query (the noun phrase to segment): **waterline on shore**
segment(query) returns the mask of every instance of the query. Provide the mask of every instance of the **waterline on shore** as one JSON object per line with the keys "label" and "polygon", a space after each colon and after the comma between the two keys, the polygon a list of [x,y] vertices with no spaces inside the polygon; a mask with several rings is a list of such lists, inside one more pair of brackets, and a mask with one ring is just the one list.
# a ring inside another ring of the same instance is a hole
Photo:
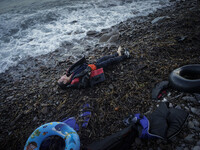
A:
{"label": "waterline on shore", "polygon": [[[22,0],[19,0],[19,4],[10,6],[11,10],[7,8],[4,13],[0,14],[0,43],[1,41],[0,50],[0,72],[5,72],[9,67],[17,65],[18,62],[27,58],[28,57],[34,57],[49,53],[60,47],[60,44],[66,41],[72,43],[77,46],[79,46],[79,40],[85,37],[87,32],[91,30],[100,31],[103,29],[108,28],[121,22],[129,18],[140,16],[145,16],[159,8],[169,5],[168,0],[158,0],[128,1],[127,2],[121,1],[116,1],[108,2],[104,0],[97,0],[99,1],[90,0],[86,2],[85,1],[77,0],[72,2],[68,1],[60,1],[59,3],[52,0],[47,0],[42,3],[35,0],[31,2],[26,2]],[[71,50],[66,50],[66,53],[73,56],[77,54]],[[87,44],[92,45],[93,41],[92,41]],[[0,3],[8,3],[4,1]]]}

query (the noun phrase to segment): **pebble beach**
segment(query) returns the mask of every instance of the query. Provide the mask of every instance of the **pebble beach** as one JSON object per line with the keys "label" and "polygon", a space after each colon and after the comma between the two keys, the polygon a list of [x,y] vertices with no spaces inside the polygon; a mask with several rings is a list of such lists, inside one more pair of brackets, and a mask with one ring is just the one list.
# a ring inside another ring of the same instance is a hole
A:
{"label": "pebble beach", "polygon": [[[200,56],[200,6],[199,1],[193,0],[182,0],[178,1],[171,1],[172,5],[160,9],[146,16],[142,16],[131,18],[109,28],[102,29],[101,31],[88,31],[86,36],[81,41],[84,46],[84,52],[86,52],[86,59],[92,63],[99,57],[114,53],[119,45],[130,50],[131,58],[110,67],[105,72],[106,81],[97,85],[93,88],[79,89],[72,89],[62,90],[57,85],[57,81],[67,68],[75,62],[77,58],[69,56],[63,55],[65,49],[71,47],[75,50],[82,47],[75,47],[69,42],[63,42],[59,48],[52,52],[35,57],[29,57],[0,74],[0,141],[1,149],[10,150],[23,149],[27,139],[34,130],[41,125],[49,122],[62,120],[63,118],[73,116],[78,117],[81,106],[86,103],[90,103],[92,113],[90,121],[87,128],[81,129],[78,133],[81,141],[81,145],[87,145],[96,140],[101,139],[118,131],[125,128],[122,120],[131,114],[140,113],[145,114],[153,111],[162,100],[153,100],[151,96],[152,90],[157,83],[168,79],[170,72],[179,67],[189,64],[198,64]],[[200,93],[186,93],[173,89],[169,89],[169,93],[166,99],[170,103],[170,107],[186,110],[189,114],[188,119],[180,132],[172,140],[166,141],[158,139],[156,140],[142,140],[138,138],[132,144],[131,149],[158,150],[172,149],[179,150],[200,150]],[[92,46],[85,44],[84,41],[94,39],[98,41]]]}

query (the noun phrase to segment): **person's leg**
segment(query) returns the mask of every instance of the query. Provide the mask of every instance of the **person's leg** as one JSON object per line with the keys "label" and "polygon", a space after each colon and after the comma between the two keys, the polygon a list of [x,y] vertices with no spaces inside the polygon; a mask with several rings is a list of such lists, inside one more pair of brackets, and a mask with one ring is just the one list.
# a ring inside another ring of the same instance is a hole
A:
{"label": "person's leg", "polygon": [[105,56],[101,58],[96,61],[97,64],[109,59],[112,58],[123,55],[121,54],[122,48],[123,47],[119,46],[117,52],[115,54],[111,55]]}
{"label": "person's leg", "polygon": [[117,57],[118,55],[118,53],[114,53],[116,54],[104,56],[100,58],[96,61],[96,64],[98,64],[111,58]]}
{"label": "person's leg", "polygon": [[122,56],[112,57],[108,59],[104,60],[106,61],[102,61],[100,62],[95,64],[98,70],[99,67],[100,68],[105,68],[109,66],[110,65],[118,63],[127,58],[127,56],[125,55]]}

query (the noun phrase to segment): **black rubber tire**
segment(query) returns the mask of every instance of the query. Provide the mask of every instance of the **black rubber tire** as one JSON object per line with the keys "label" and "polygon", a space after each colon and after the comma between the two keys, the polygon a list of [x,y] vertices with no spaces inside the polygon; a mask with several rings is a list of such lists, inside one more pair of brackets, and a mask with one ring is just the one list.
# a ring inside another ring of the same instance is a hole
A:
{"label": "black rubber tire", "polygon": [[[173,71],[171,73],[169,77],[169,82],[170,86],[180,91],[192,93],[199,93],[200,91],[200,64],[189,64],[191,65],[186,65],[176,69]],[[194,76],[198,78],[190,79],[186,78],[184,76],[194,77]]]}

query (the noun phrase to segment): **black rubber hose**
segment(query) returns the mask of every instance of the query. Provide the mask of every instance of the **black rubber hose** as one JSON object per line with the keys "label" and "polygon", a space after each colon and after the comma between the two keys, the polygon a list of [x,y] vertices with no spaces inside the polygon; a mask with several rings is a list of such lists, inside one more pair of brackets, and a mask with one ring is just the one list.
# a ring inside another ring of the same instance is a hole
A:
{"label": "black rubber hose", "polygon": [[176,69],[173,71],[171,73],[169,77],[169,82],[170,86],[180,91],[192,93],[199,93],[200,91],[200,64],[189,64],[191,65],[186,65]]}

